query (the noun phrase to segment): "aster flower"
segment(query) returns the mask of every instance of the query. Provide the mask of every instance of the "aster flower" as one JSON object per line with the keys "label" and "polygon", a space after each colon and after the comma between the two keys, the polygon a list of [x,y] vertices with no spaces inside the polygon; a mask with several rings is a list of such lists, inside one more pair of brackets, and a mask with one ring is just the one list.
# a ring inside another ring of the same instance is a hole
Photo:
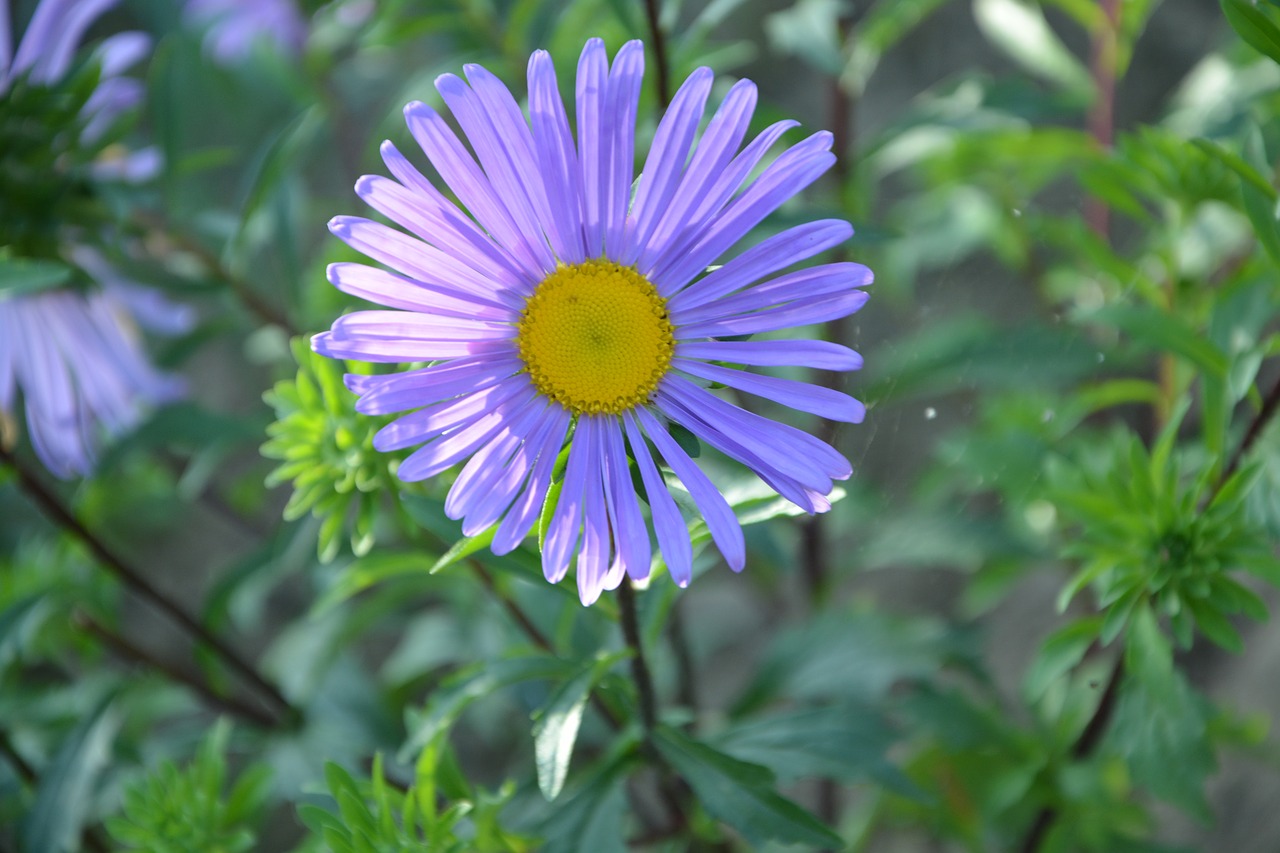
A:
{"label": "aster flower", "polygon": [[307,35],[307,25],[294,0],[188,0],[185,11],[187,20],[198,26],[207,27],[204,45],[207,51],[218,63],[229,64],[245,59],[257,42],[266,42],[287,55],[294,56],[301,51]]}
{"label": "aster flower", "polygon": [[[0,219],[0,267],[55,270],[55,285],[72,278],[96,282],[95,289],[65,288],[22,293],[0,290],[0,417],[13,414],[21,391],[32,444],[45,465],[60,477],[89,473],[100,434],[116,434],[133,425],[148,405],[171,399],[181,391],[181,382],[156,371],[142,354],[138,326],[171,333],[191,325],[190,312],[121,277],[97,252],[85,246],[65,247],[57,213],[59,200],[68,194],[65,187],[91,178],[144,176],[157,163],[153,151],[136,152],[105,162],[97,158],[104,133],[141,98],[141,85],[120,74],[145,54],[150,42],[140,33],[120,33],[103,41],[94,55],[99,64],[97,83],[66,126],[49,126],[39,111],[45,93],[67,82],[80,38],[95,19],[115,3],[111,0],[44,0],[38,5],[18,47],[14,51],[7,0],[0,1],[0,147],[6,152],[0,186],[5,212]],[[50,138],[32,137],[31,127],[44,127]]]}
{"label": "aster flower", "polygon": [[[645,56],[639,41],[623,45],[610,66],[602,41],[591,40],[579,58],[576,90],[576,145],[547,52],[534,53],[528,68],[529,122],[504,84],[480,66],[466,66],[466,80],[444,74],[435,85],[475,151],[474,160],[440,115],[421,102],[405,108],[409,130],[469,216],[447,198],[388,141],[381,151],[394,180],[366,175],[355,187],[361,199],[415,236],[359,217],[337,217],[329,225],[335,235],[390,270],[347,262],[330,266],[329,279],[339,289],[394,310],[353,312],[313,339],[314,349],[331,357],[380,362],[435,362],[391,376],[348,376],[360,412],[377,415],[413,410],[379,431],[374,446],[387,451],[421,445],[397,469],[406,482],[430,478],[467,459],[448,495],[445,510],[471,536],[493,527],[492,550],[506,554],[528,535],[547,502],[552,509],[542,551],[545,576],[558,583],[574,560],[581,600],[587,605],[628,576],[643,580],[651,570],[650,524],[672,578],[683,587],[692,577],[689,532],[657,463],[664,462],[686,487],[731,569],[742,570],[746,554],[741,528],[724,497],[668,432],[673,422],[752,471],[809,514],[827,510],[833,482],[852,473],[848,461],[819,439],[726,402],[706,387],[717,383],[831,419],[858,423],[865,408],[848,395],[794,380],[758,375],[722,364],[856,370],[862,359],[845,346],[821,341],[740,338],[845,316],[863,306],[872,272],[857,263],[835,263],[781,272],[842,242],[853,233],[847,222],[828,220],[794,226],[724,261],[722,257],[764,218],[832,166],[831,135],[822,131],[786,149],[750,181],[766,153],[795,122],[778,122],[741,148],[756,101],[755,85],[743,80],[731,88],[695,145],[714,75],[701,67],[685,81],[659,124],[632,199],[635,124]],[[552,486],[557,459],[567,441],[569,448],[563,479]],[[646,523],[632,475],[633,459],[650,512]]]}

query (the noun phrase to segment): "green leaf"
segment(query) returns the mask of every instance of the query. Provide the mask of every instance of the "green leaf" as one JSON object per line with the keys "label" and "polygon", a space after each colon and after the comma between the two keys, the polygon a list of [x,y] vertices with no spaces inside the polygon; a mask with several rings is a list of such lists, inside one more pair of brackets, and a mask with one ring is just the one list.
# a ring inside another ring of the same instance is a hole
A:
{"label": "green leaf", "polygon": [[1029,669],[1024,681],[1024,694],[1033,701],[1042,696],[1052,683],[1068,672],[1080,662],[1089,648],[1097,640],[1103,619],[1095,616],[1078,620],[1056,631],[1045,640],[1039,653]]}
{"label": "green leaf", "polygon": [[398,754],[397,760],[403,763],[413,760],[420,751],[449,729],[461,714],[471,703],[504,687],[524,681],[561,679],[573,672],[571,663],[547,654],[532,654],[478,664],[460,671],[441,684],[433,693],[423,713],[415,720],[411,720],[407,727],[411,734]]}
{"label": "green leaf", "polygon": [[840,34],[839,19],[843,11],[841,0],[798,0],[791,7],[765,17],[764,28],[771,46],[780,53],[797,57],[824,73],[833,77],[841,73],[844,64]]}
{"label": "green leaf", "polygon": [[1277,229],[1277,210],[1275,196],[1269,197],[1249,184],[1241,184],[1241,193],[1244,209],[1253,227],[1254,232],[1263,247],[1274,263],[1280,264],[1280,233]]}
{"label": "green leaf", "polygon": [[1223,11],[1228,21],[1244,41],[1263,54],[1280,64],[1280,30],[1267,14],[1246,0],[1221,0]]}
{"label": "green leaf", "polygon": [[375,585],[394,578],[406,576],[427,576],[426,558],[421,553],[378,553],[359,558],[347,566],[336,583],[316,602],[311,611],[313,617],[321,616],[339,604]]}
{"label": "green leaf", "polygon": [[1103,308],[1083,318],[1090,322],[1114,326],[1145,345],[1180,356],[1214,377],[1225,379],[1229,368],[1229,359],[1221,350],[1180,317],[1148,306],[1115,304]]}
{"label": "green leaf", "polygon": [[784,780],[818,777],[850,782],[871,778],[905,796],[920,796],[920,790],[886,758],[886,752],[900,737],[881,713],[864,704],[842,704],[828,707],[793,710],[739,724],[720,734],[715,741],[716,746],[737,759],[765,766]]}
{"label": "green leaf", "polygon": [[741,761],[691,738],[679,730],[661,725],[653,732],[654,743],[666,761],[687,781],[709,813],[738,830],[754,846],[767,839],[788,843],[820,847],[843,848],[843,840],[803,808],[775,793],[772,772],[762,766]]}
{"label": "green leaf", "polygon": [[50,764],[42,770],[34,802],[23,824],[21,835],[23,849],[45,853],[61,853],[79,849],[79,836],[92,807],[94,780],[109,761],[115,731],[118,726],[118,717],[112,708],[114,697],[108,696],[98,703],[65,738]]}
{"label": "green leaf", "polygon": [[1277,197],[1277,191],[1262,175],[1239,155],[1232,151],[1208,139],[1201,138],[1192,140],[1192,143],[1202,151],[1237,173],[1247,185],[1251,186],[1270,200],[1274,202]]}
{"label": "green leaf", "polygon": [[1195,693],[1178,671],[1172,669],[1167,678],[1154,682],[1139,677],[1127,679],[1123,686],[1108,742],[1111,748],[1126,758],[1134,781],[1146,787],[1155,795],[1205,821],[1210,819],[1211,813],[1204,794],[1204,780],[1217,767],[1208,732],[1209,709],[1205,700]]}
{"label": "green leaf", "polygon": [[592,690],[600,679],[618,661],[628,656],[629,652],[621,651],[608,654],[601,654],[582,671],[555,691],[544,708],[539,712],[533,729],[536,769],[539,788],[548,801],[554,800],[560,793],[567,777],[568,766],[585,707]]}
{"label": "green leaf", "polygon": [[[623,835],[627,805],[625,782],[634,760],[629,749],[615,750],[614,759],[605,761],[582,780],[577,789],[557,803],[541,828],[543,843],[539,849],[544,853],[578,853],[585,850],[594,853],[626,853],[627,846]],[[621,743],[617,746],[633,746],[628,743]]]}
{"label": "green leaf", "polygon": [[1093,93],[1093,84],[1089,73],[1082,63],[1066,48],[1050,26],[1038,6],[1019,0],[974,0],[974,13],[977,24],[989,40],[1025,69],[1057,85],[1070,94],[1085,97]]}
{"label": "green leaf", "polygon": [[47,612],[46,608],[37,608],[44,600],[47,593],[39,592],[22,597],[11,603],[0,615],[0,672],[17,656],[26,636],[30,633],[27,629],[33,612]]}
{"label": "green leaf", "polygon": [[430,567],[429,574],[435,574],[469,557],[477,552],[486,548],[492,543],[498,529],[498,525],[494,524],[479,534],[459,540]]}
{"label": "green leaf", "polygon": [[75,270],[71,267],[58,261],[46,260],[32,260],[7,256],[7,252],[0,251],[0,300],[13,297],[25,296],[66,286],[71,280]]}

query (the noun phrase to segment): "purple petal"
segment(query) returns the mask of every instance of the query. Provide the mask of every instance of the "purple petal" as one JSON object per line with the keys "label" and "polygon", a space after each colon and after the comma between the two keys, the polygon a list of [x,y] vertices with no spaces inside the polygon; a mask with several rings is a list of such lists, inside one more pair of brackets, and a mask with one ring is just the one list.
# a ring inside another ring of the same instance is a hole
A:
{"label": "purple petal", "polygon": [[370,415],[383,415],[420,407],[451,398],[470,391],[480,391],[511,377],[523,368],[523,363],[515,358],[495,358],[484,356],[475,358],[460,358],[412,371],[387,376],[353,377],[359,381],[358,387],[347,386],[362,396],[356,405],[356,411]]}
{"label": "purple petal", "polygon": [[598,466],[597,454],[589,439],[591,432],[582,429],[582,418],[573,438],[561,491],[550,522],[543,547],[543,573],[549,582],[558,583],[566,574],[570,561],[579,542],[585,486],[589,472]]}
{"label": "purple petal", "polygon": [[605,496],[613,522],[614,544],[626,573],[633,579],[642,580],[649,576],[651,559],[649,535],[642,517],[626,456],[622,433],[622,426],[616,415],[601,420],[600,433],[603,440],[603,449],[605,480]]}
{"label": "purple petal", "polygon": [[[559,407],[554,408],[547,406],[539,412],[539,420],[529,432],[528,438],[521,443],[504,467],[496,468],[496,477],[491,486],[484,488],[476,487],[476,496],[466,509],[463,531],[469,536],[486,529],[498,521],[511,505],[528,479],[529,473],[549,439],[561,424]],[[558,435],[563,436],[563,429]]]}
{"label": "purple petal", "polygon": [[328,280],[340,291],[379,304],[404,311],[419,311],[437,315],[512,323],[516,322],[518,315],[511,309],[489,305],[475,300],[468,294],[427,284],[379,269],[356,263],[344,262],[329,265],[326,271]]}
{"label": "purple petal", "polygon": [[520,544],[527,535],[538,518],[550,486],[551,474],[573,417],[556,403],[548,407],[554,419],[551,432],[538,450],[538,459],[525,491],[521,495],[499,525],[491,547],[494,553],[500,555],[508,553]]}
{"label": "purple petal", "polygon": [[442,118],[426,104],[414,101],[404,109],[410,131],[446,183],[476,220],[520,263],[522,270],[534,280],[538,280],[551,271],[543,262],[544,251],[540,253],[515,223],[493,186]]}
{"label": "purple petal", "polygon": [[827,132],[820,132],[784,151],[745,191],[710,222],[699,240],[690,250],[650,278],[663,294],[673,293],[685,285],[771,213],[827,171],[836,161],[830,150],[832,136]]}
{"label": "purple petal", "polygon": [[715,181],[722,176],[745,136],[756,104],[757,92],[755,85],[750,80],[741,80],[732,87],[703,134],[673,198],[662,214],[658,226],[647,239],[638,260],[638,268],[647,269],[684,233],[687,224]]}
{"label": "purple petal", "polygon": [[[602,181],[599,187],[604,225],[605,255],[615,261],[625,247],[625,229],[634,174],[636,117],[644,69],[644,50],[641,41],[633,40],[623,45],[616,55],[609,75],[603,114],[604,134]],[[588,183],[587,192],[592,190]]]}
{"label": "purple petal", "polygon": [[645,407],[637,407],[634,411],[640,424],[659,452],[689,491],[705,520],[712,537],[731,569],[741,571],[745,565],[745,544],[741,528],[726,500],[706,476],[670,436],[664,428]]}
{"label": "purple petal", "polygon": [[574,439],[587,441],[591,449],[589,460],[595,463],[587,468],[583,491],[582,542],[576,561],[576,579],[582,605],[588,606],[596,601],[608,582],[611,551],[610,518],[602,481],[604,476],[603,451],[600,419],[596,416],[584,415],[579,418],[579,435]]}
{"label": "purple petal", "polygon": [[655,533],[663,558],[673,579],[679,587],[686,587],[692,578],[692,549],[688,529],[679,510],[653,460],[648,447],[630,411],[622,414],[627,436],[643,482],[649,505]]}
{"label": "purple petal", "polygon": [[502,428],[534,399],[533,395],[517,395],[483,416],[449,434],[437,438],[417,450],[403,461],[397,471],[397,477],[407,482],[419,481],[436,475],[453,466],[473,452]]}
{"label": "purple petal", "polygon": [[846,262],[822,265],[801,269],[745,289],[736,293],[699,306],[671,311],[671,322],[677,326],[729,318],[736,315],[756,313],[791,304],[800,298],[809,303],[821,297],[842,294],[870,284],[872,277],[870,270],[860,264]]}
{"label": "purple petal", "polygon": [[608,85],[608,61],[603,41],[594,37],[586,43],[579,60],[576,79],[576,113],[578,136],[578,159],[581,171],[584,234],[587,258],[595,258],[603,255],[605,226],[605,197],[603,191],[605,180],[605,98]]}
{"label": "purple petal", "polygon": [[674,366],[689,374],[772,400],[782,405],[832,420],[854,423],[861,423],[866,413],[863,404],[850,396],[828,388],[788,379],[753,374],[742,371],[685,359],[677,359]]}
{"label": "purple petal", "polygon": [[355,339],[335,337],[331,332],[322,332],[312,337],[311,346],[314,351],[327,357],[381,363],[399,363],[419,361],[430,361],[485,354],[496,357],[515,354],[515,348],[507,341],[409,341],[362,338]]}
{"label": "purple petal", "polygon": [[638,186],[630,222],[631,226],[619,261],[626,265],[633,265],[645,247],[659,220],[667,211],[677,188],[703,114],[714,76],[710,69],[704,67],[696,70],[678,90],[657,128]]}
{"label": "purple petal", "polygon": [[460,428],[479,419],[513,401],[517,404],[532,398],[537,393],[526,382],[511,381],[498,384],[462,397],[438,403],[401,417],[380,429],[375,435],[373,443],[376,450],[385,452],[403,449],[431,439],[447,431]]}
{"label": "purple petal", "polygon": [[548,52],[539,50],[531,56],[528,68],[529,109],[540,172],[546,176],[545,182],[551,213],[552,230],[549,234],[561,259],[574,265],[586,260],[586,246],[583,235],[581,174],[563,102],[560,95],[553,64]]}
{"label": "purple petal", "polygon": [[675,335],[678,340],[709,337],[732,336],[772,331],[802,325],[825,322],[852,314],[861,308],[868,299],[868,294],[862,291],[817,297],[813,299],[798,299],[783,306],[720,320],[675,327]]}
{"label": "purple petal", "polygon": [[863,358],[850,348],[830,342],[814,340],[763,340],[759,341],[727,341],[681,342],[676,345],[675,356],[679,358],[727,362],[758,366],[798,366],[837,371],[859,370],[863,364]]}
{"label": "purple petal", "polygon": [[[490,75],[473,72],[477,66],[468,66],[468,75],[491,84],[486,87],[487,99],[482,97],[454,74],[444,74],[436,79],[436,87],[465,134],[495,192],[497,201],[502,204],[542,270],[547,273],[555,269],[556,260],[545,240],[534,207],[547,207],[534,162],[528,128],[517,107],[514,120],[505,108],[506,100],[515,105],[504,85]],[[506,99],[500,99],[494,89],[494,84],[506,94]],[[500,103],[504,106],[500,113],[494,109]]]}
{"label": "purple petal", "polygon": [[853,234],[852,226],[841,220],[822,220],[793,227],[771,237],[737,256],[684,289],[671,296],[669,304],[672,311],[688,310],[712,302],[789,266],[812,257],[845,241]]}

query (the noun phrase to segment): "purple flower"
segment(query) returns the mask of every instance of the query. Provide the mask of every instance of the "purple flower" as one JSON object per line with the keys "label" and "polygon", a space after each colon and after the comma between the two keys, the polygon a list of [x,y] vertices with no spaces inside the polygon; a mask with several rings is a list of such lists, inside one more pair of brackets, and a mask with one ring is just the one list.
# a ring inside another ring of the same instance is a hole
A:
{"label": "purple flower", "polygon": [[117,435],[135,424],[147,405],[172,399],[183,393],[181,381],[159,373],[148,363],[119,300],[108,291],[85,294],[64,290],[6,299],[0,297],[0,413],[14,410],[17,389],[22,388],[29,433],[35,450],[50,471],[61,478],[90,473],[100,432]]}
{"label": "purple flower", "polygon": [[[121,277],[93,250],[79,245],[66,250],[67,258],[100,287],[96,291],[56,290],[24,295],[0,293],[0,418],[15,411],[21,390],[31,440],[38,455],[53,473],[63,477],[89,473],[101,434],[115,435],[134,425],[146,407],[181,393],[181,381],[156,371],[146,360],[139,342],[138,325],[172,333],[191,326],[190,312]],[[7,0],[0,0],[0,100],[11,94],[17,80],[34,87],[57,87],[71,68],[76,48],[86,28],[113,4],[115,0],[44,0],[38,5],[18,47],[13,49]],[[121,33],[103,40],[96,53],[101,69],[98,86],[83,107],[78,139],[89,148],[123,112],[136,106],[141,96],[141,84],[120,74],[147,53],[150,41],[140,33]],[[94,163],[93,176],[137,178],[157,163],[154,150],[143,150],[114,161]],[[0,262],[22,244],[9,233],[10,220],[0,221]]]}
{"label": "purple flower", "polygon": [[[635,123],[645,55],[639,41],[623,45],[610,67],[602,41],[592,39],[582,52],[577,73],[575,145],[548,54],[534,53],[528,71],[530,125],[504,84],[480,66],[466,66],[467,81],[445,74],[435,84],[480,160],[478,165],[441,116],[424,103],[411,103],[405,111],[411,133],[470,216],[451,203],[387,141],[381,151],[394,180],[366,175],[355,187],[362,199],[415,236],[358,217],[336,217],[329,226],[338,237],[392,271],[347,262],[329,266],[329,279],[338,289],[397,310],[349,313],[312,341],[317,353],[374,362],[435,362],[390,376],[348,376],[360,412],[382,414],[417,409],[380,430],[374,445],[383,451],[421,445],[398,469],[406,482],[431,477],[469,458],[447,496],[446,511],[471,536],[497,524],[491,547],[499,554],[515,549],[542,513],[562,446],[570,448],[542,550],[545,576],[558,583],[574,560],[581,600],[587,605],[627,576],[646,578],[651,564],[650,525],[673,579],[683,587],[692,577],[689,532],[657,463],[663,460],[687,489],[730,567],[741,571],[746,555],[741,528],[724,497],[669,433],[668,423],[680,424],[704,442],[747,466],[784,497],[810,513],[827,511],[833,482],[852,474],[848,461],[819,439],[726,402],[706,388],[714,382],[834,420],[860,422],[865,408],[850,396],[803,382],[755,374],[723,364],[857,370],[862,359],[847,347],[822,341],[739,338],[843,317],[862,307],[873,274],[859,263],[835,263],[781,272],[846,240],[853,231],[844,221],[826,220],[791,227],[705,272],[764,218],[832,166],[831,134],[820,132],[785,150],[750,180],[767,151],[795,122],[777,122],[740,150],[756,101],[755,85],[743,80],[731,89],[694,146],[714,77],[708,68],[696,70],[678,91],[658,127],[632,200]],[[630,462],[643,484],[650,520],[643,517]]]}
{"label": "purple flower", "polygon": [[293,0],[187,0],[186,17],[193,24],[207,28],[205,48],[219,63],[228,64],[247,58],[257,41],[265,41],[287,55],[294,56],[301,51],[307,35],[307,24]]}

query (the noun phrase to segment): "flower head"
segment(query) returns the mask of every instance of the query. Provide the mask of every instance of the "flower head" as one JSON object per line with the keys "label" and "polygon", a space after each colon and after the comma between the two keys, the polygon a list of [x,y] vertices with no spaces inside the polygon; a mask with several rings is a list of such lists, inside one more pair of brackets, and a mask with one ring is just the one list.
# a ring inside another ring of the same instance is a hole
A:
{"label": "flower head", "polygon": [[[96,201],[84,189],[96,179],[145,177],[156,165],[155,151],[145,150],[103,160],[104,133],[142,98],[141,84],[121,73],[145,54],[150,41],[140,33],[119,33],[104,40],[95,52],[96,66],[88,76],[77,71],[73,62],[80,37],[115,0],[42,0],[15,51],[11,37],[8,2],[0,0],[0,150],[0,191],[4,205],[0,223],[0,264],[7,287],[0,287],[0,418],[15,412],[21,391],[32,443],[43,462],[58,476],[89,473],[100,433],[116,434],[133,425],[147,405],[170,399],[182,390],[179,381],[155,370],[142,354],[138,326],[174,333],[191,326],[191,312],[123,278],[93,249],[69,241],[64,223],[82,218],[94,224],[103,217],[89,209]],[[21,292],[12,285],[26,282]]]}
{"label": "flower head", "polygon": [[[623,45],[610,66],[602,41],[591,40],[580,57],[576,90],[576,143],[547,53],[535,53],[528,64],[529,121],[505,86],[481,66],[466,66],[466,80],[444,74],[435,84],[475,152],[474,158],[432,107],[414,102],[404,110],[413,136],[467,213],[455,206],[388,141],[381,153],[395,180],[367,175],[356,184],[360,198],[415,236],[364,219],[338,216],[330,230],[391,271],[353,263],[332,264],[328,277],[337,288],[395,310],[350,313],[312,341],[317,352],[333,357],[379,362],[435,362],[397,375],[347,377],[362,413],[383,414],[413,410],[379,431],[374,445],[384,451],[420,445],[397,470],[407,482],[431,477],[468,458],[450,491],[445,508],[469,536],[496,525],[491,546],[499,554],[515,548],[549,505],[542,564],[548,581],[559,582],[575,559],[580,598],[587,605],[627,576],[642,580],[651,570],[650,525],[672,577],[682,586],[690,581],[692,556],[688,531],[657,463],[663,461],[687,488],[730,567],[740,571],[746,559],[742,530],[723,496],[669,433],[673,422],[745,466],[808,513],[826,511],[833,481],[850,476],[850,464],[831,447],[802,431],[749,412],[708,391],[713,382],[835,420],[858,422],[864,406],[844,394],[798,381],[759,375],[722,364],[856,370],[862,359],[844,346],[820,341],[741,338],[846,316],[861,307],[873,275],[862,264],[835,263],[781,272],[848,239],[853,229],[831,219],[792,227],[726,260],[720,259],[757,224],[834,164],[830,133],[817,133],[782,152],[751,181],[765,154],[795,122],[779,121],[742,148],[757,95],[752,82],[733,86],[698,139],[713,79],[710,69],[698,69],[683,83],[659,125],[632,198],[635,123],[645,55],[639,41]],[[650,511],[646,523],[631,470],[634,463]],[[570,447],[562,480],[552,481],[565,442]]]}

